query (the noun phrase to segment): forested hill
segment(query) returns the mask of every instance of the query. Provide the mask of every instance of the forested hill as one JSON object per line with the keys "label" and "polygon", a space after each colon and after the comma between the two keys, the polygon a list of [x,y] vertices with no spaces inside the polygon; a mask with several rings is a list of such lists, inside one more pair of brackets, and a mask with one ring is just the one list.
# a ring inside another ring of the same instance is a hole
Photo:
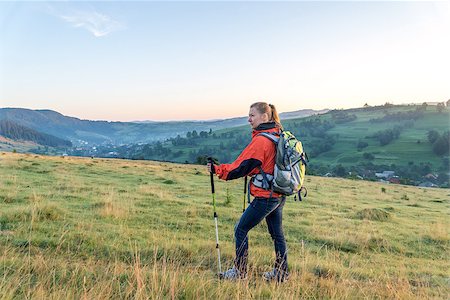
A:
{"label": "forested hill", "polygon": [[[377,172],[394,171],[397,181],[409,184],[419,184],[427,179],[423,177],[429,175],[431,181],[442,186],[448,185],[450,111],[448,107],[415,105],[399,106],[385,105],[347,110],[334,110],[325,114],[296,119],[282,120],[285,129],[292,131],[302,141],[310,159],[308,173],[320,175],[374,179]],[[211,155],[217,158],[220,162],[225,163],[233,161],[250,141],[250,126],[245,126],[213,131],[189,131],[186,135],[173,138],[153,144],[98,148],[93,152],[86,149],[71,154],[129,158],[194,163],[202,163],[205,156]]]}
{"label": "forested hill", "polygon": [[[111,144],[116,145],[138,143],[152,143],[158,141],[163,141],[169,138],[179,135],[185,136],[188,131],[218,130],[224,128],[228,128],[246,124],[247,118],[243,117],[220,120],[194,121],[146,122],[148,123],[124,122],[96,121],[84,120],[63,115],[55,111],[49,110],[34,110],[19,108],[0,108],[0,120],[9,120],[15,123],[37,131],[58,137],[65,140],[70,140],[75,146],[88,145],[92,146],[104,144]],[[315,110],[306,109],[293,112],[284,113],[290,118],[307,116],[328,111],[328,110],[315,111]]]}
{"label": "forested hill", "polygon": [[40,145],[52,147],[71,147],[72,145],[71,141],[64,140],[54,136],[36,131],[8,120],[0,120],[0,136],[8,138],[14,141],[30,141]]}

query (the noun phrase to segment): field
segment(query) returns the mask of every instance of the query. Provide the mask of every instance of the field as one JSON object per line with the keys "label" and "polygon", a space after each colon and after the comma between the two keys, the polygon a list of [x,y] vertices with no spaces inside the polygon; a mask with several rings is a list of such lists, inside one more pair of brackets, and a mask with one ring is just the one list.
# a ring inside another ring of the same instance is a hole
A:
{"label": "field", "polygon": [[26,152],[33,148],[36,148],[38,145],[32,142],[26,141],[14,141],[10,139],[0,136],[0,151],[2,151],[13,152],[14,150],[18,152]]}
{"label": "field", "polygon": [[[40,156],[28,154],[0,153],[0,299],[7,299],[125,299],[258,299],[262,298],[285,299],[352,299],[356,298],[409,299],[448,299],[450,294],[449,229],[450,190],[446,189],[423,189],[415,187],[309,176],[306,185],[310,195],[301,203],[289,199],[284,211],[284,228],[289,250],[290,281],[280,284],[262,282],[260,273],[270,269],[274,258],[272,242],[264,224],[260,224],[249,234],[250,252],[249,278],[245,281],[225,282],[216,279],[217,259],[209,179],[204,166],[109,159]],[[233,228],[242,211],[243,193],[243,179],[229,182],[216,182],[216,196],[223,269],[231,266],[234,251]]]}
{"label": "field", "polygon": [[[442,164],[441,158],[432,152],[432,145],[428,142],[427,135],[428,131],[435,130],[442,133],[450,128],[450,110],[447,108],[443,113],[438,113],[435,108],[430,108],[424,112],[424,116],[413,122],[413,124],[403,129],[398,140],[382,147],[376,139],[366,138],[379,131],[390,129],[403,123],[398,121],[387,121],[379,123],[372,123],[368,120],[378,118],[385,116],[383,111],[366,111],[362,110],[355,112],[358,118],[354,121],[348,123],[338,124],[328,132],[331,134],[337,134],[339,137],[332,150],[321,154],[316,159],[322,163],[350,165],[364,161],[363,156],[364,152],[373,154],[375,158],[372,162],[375,164],[391,165],[389,164],[406,165],[410,162],[418,163],[430,163],[436,168]],[[389,109],[390,114],[415,111],[414,107],[402,106]],[[361,151],[357,152],[357,144],[359,140],[368,142],[369,146]]]}

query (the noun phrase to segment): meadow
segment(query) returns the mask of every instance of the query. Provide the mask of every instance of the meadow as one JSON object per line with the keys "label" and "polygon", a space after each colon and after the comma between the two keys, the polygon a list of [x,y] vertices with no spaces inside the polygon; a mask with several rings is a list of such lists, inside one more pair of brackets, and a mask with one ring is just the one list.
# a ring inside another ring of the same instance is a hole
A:
{"label": "meadow", "polygon": [[[302,203],[289,198],[284,210],[284,228],[289,251],[290,280],[281,284],[263,282],[261,273],[271,269],[274,258],[273,246],[264,222],[249,233],[250,253],[249,277],[246,281],[226,282],[217,279],[217,257],[209,175],[203,166],[131,160],[41,156],[29,154],[0,153],[0,299],[7,299],[310,299],[448,299],[450,294],[449,227],[450,189],[428,189],[355,180],[309,176],[306,181],[309,195]],[[230,267],[234,256],[233,228],[241,213],[243,204],[243,179],[227,182],[216,181],[217,210],[219,217],[219,234],[223,268]]]}

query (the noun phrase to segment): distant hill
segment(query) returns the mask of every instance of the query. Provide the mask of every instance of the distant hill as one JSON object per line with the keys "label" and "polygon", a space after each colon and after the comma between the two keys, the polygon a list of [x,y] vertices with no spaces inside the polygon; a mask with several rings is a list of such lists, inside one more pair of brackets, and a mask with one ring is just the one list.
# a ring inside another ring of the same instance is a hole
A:
{"label": "distant hill", "polygon": [[[301,110],[290,112],[284,112],[279,114],[281,119],[287,119],[300,118],[309,116],[317,114],[323,114],[329,111],[329,109],[316,110],[308,109]],[[206,122],[221,122],[224,128],[228,127],[232,127],[244,125],[248,124],[248,117],[237,117],[235,118],[223,119],[207,121]],[[143,121],[135,121],[132,123],[155,123],[155,121],[149,120]],[[204,122],[206,121],[193,121],[196,122]]]}
{"label": "distant hill", "polygon": [[[449,143],[450,111],[448,107],[439,111],[436,106],[409,105],[397,106],[390,105],[346,110],[334,110],[324,114],[302,118],[282,120],[283,126],[294,133],[302,142],[310,158],[308,170],[311,174],[331,176],[378,179],[376,173],[387,171],[395,171],[393,181],[417,185],[431,178],[433,184],[448,186],[449,162]],[[209,133],[198,134],[193,132],[151,145],[132,145],[110,148],[87,149],[73,152],[72,155],[115,157],[195,163],[202,163],[205,156],[213,156],[223,163],[228,163],[234,160],[250,141],[250,126],[244,126],[215,130]]]}
{"label": "distant hill", "polygon": [[[8,120],[39,132],[44,133],[58,137],[62,139],[69,140],[75,145],[79,145],[92,144],[96,145],[105,144],[114,144],[149,143],[163,140],[180,135],[184,135],[189,131],[203,131],[216,130],[224,128],[239,126],[247,123],[247,117],[220,120],[202,121],[182,121],[160,122],[148,122],[142,123],[98,121],[82,120],[77,118],[65,116],[55,111],[49,110],[34,110],[19,108],[0,108],[0,120]],[[294,112],[286,113],[286,117],[295,117],[306,116],[326,112],[326,110],[315,111],[313,110],[301,110]]]}
{"label": "distant hill", "polygon": [[16,123],[12,121],[6,120],[0,120],[0,135],[13,141],[21,141],[19,142],[28,141],[33,142],[40,145],[52,147],[71,147],[72,145],[71,141],[64,140],[54,136],[47,134],[39,132]]}
{"label": "distant hill", "polygon": [[284,120],[298,118],[308,117],[308,116],[324,114],[328,112],[329,110],[330,109],[325,109],[317,111],[317,110],[306,109],[304,110],[300,110],[292,112],[288,112],[280,113],[280,119]]}

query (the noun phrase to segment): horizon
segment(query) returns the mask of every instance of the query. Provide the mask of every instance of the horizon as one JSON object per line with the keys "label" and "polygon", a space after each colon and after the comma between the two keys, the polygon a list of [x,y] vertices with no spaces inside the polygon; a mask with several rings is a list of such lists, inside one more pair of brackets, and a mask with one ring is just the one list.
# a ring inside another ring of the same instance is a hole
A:
{"label": "horizon", "polygon": [[[40,108],[32,109],[34,108],[16,107],[0,107],[0,109],[22,109],[36,111],[51,111],[59,113],[66,117],[71,117],[76,118],[81,120],[94,121],[118,122],[129,123],[152,122],[158,123],[161,122],[209,122],[240,118],[246,118],[246,115],[238,116],[232,116],[224,118],[206,119],[178,119],[174,120],[170,119],[152,120],[151,119],[141,120],[122,121],[118,120],[96,119],[87,119],[79,116],[73,115],[67,115],[63,113],[53,109],[45,108]],[[318,111],[329,110],[327,111],[336,110],[359,109],[365,107],[362,105],[357,107],[343,108],[329,108],[315,109],[303,108],[291,111],[284,111],[278,112],[279,114],[296,112],[298,111],[309,110]],[[411,102],[409,103],[400,103],[396,104],[388,102],[378,105],[369,105],[369,107],[382,106],[388,103],[397,106],[421,105],[424,103],[431,105],[439,103],[446,103],[446,101],[424,101],[426,102],[418,103]]]}
{"label": "horizon", "polygon": [[[77,118],[81,120],[96,121],[119,122],[129,122],[133,123],[144,122],[156,122],[154,123],[163,122],[187,122],[194,121],[205,122],[210,122],[223,120],[239,118],[246,118],[246,115],[238,116],[233,116],[224,118],[208,119],[186,119],[168,120],[170,119],[164,120],[149,120],[151,119],[143,120],[121,121],[117,120],[97,119],[86,119],[79,116],[71,115],[67,115],[56,110],[47,108],[39,108],[33,109],[35,108],[17,107],[0,107],[0,109],[22,109],[36,111],[51,111],[59,113],[66,117],[72,117]],[[285,113],[289,113],[304,110],[311,110],[306,108],[304,109],[300,109],[292,111],[283,112],[279,112],[280,114]],[[315,110],[313,111],[331,110],[327,108]]]}
{"label": "horizon", "polygon": [[246,116],[250,103],[264,101],[274,104],[280,113],[304,109],[345,109],[372,105],[435,102],[446,102],[450,96],[450,88],[446,74],[450,66],[450,3],[443,2],[257,2],[24,2],[0,2],[0,106],[46,109],[82,119],[127,122],[153,121],[158,122],[190,120],[208,121]]}

